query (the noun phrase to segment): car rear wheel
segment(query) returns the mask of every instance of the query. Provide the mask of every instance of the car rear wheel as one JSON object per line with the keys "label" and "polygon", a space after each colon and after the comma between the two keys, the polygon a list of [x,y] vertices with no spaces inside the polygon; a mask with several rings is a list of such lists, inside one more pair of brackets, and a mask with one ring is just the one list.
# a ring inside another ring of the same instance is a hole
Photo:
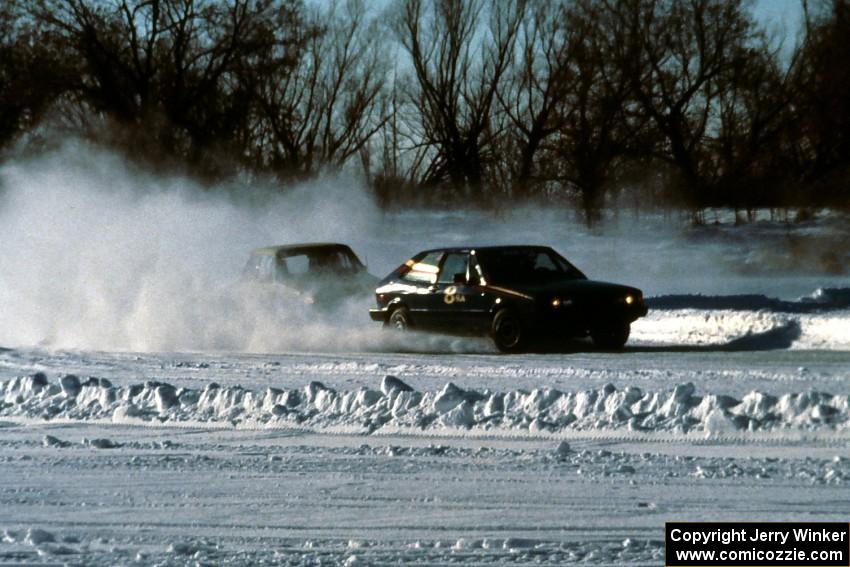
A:
{"label": "car rear wheel", "polygon": [[502,352],[516,352],[522,348],[525,337],[522,321],[514,312],[509,309],[502,309],[496,313],[493,320],[491,330],[491,337],[496,347]]}
{"label": "car rear wheel", "polygon": [[622,349],[629,337],[630,333],[630,323],[623,323],[604,327],[597,329],[591,331],[591,337],[593,342],[597,347],[605,349],[614,350]]}
{"label": "car rear wheel", "polygon": [[401,331],[401,332],[410,330],[412,326],[410,315],[408,310],[404,307],[400,307],[394,310],[393,310],[385,326],[396,331]]}

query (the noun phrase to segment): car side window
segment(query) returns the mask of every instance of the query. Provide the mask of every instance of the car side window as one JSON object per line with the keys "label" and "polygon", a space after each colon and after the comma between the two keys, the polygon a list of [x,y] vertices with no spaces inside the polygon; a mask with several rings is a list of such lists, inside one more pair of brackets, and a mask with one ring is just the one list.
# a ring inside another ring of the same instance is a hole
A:
{"label": "car side window", "polygon": [[537,270],[542,270],[552,272],[559,272],[561,271],[558,265],[556,265],[552,258],[548,253],[541,252],[536,255],[534,269]]}
{"label": "car side window", "polygon": [[[342,274],[349,274],[357,271],[357,267],[353,258],[353,253],[340,249],[324,254],[321,261],[315,261],[315,267],[320,269]],[[314,260],[320,260],[315,256],[311,258],[311,271],[314,267]]]}
{"label": "car side window", "polygon": [[437,279],[439,261],[442,256],[442,252],[432,252],[427,254],[420,260],[412,264],[409,270],[401,276],[401,279],[409,282],[435,284]]}
{"label": "car side window", "polygon": [[293,275],[301,275],[305,274],[310,270],[311,264],[310,258],[305,254],[298,254],[296,255],[286,256],[282,258],[283,262],[282,262],[286,269],[286,272]]}
{"label": "car side window", "polygon": [[455,274],[462,273],[466,276],[467,271],[468,253],[448,253],[443,263],[437,282],[443,284],[453,284]]}
{"label": "car side window", "polygon": [[337,264],[341,271],[348,272],[353,271],[354,267],[350,257],[340,250],[335,253]]}

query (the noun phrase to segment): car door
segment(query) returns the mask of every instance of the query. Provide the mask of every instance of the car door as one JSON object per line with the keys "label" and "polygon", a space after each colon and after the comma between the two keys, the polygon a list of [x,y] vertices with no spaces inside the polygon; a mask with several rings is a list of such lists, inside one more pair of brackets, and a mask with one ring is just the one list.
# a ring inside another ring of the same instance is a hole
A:
{"label": "car door", "polygon": [[439,301],[435,307],[440,326],[444,326],[456,331],[468,332],[478,330],[481,323],[482,315],[486,313],[485,302],[485,293],[478,284],[478,277],[474,264],[470,264],[470,252],[448,252],[442,261],[436,284],[436,297]]}

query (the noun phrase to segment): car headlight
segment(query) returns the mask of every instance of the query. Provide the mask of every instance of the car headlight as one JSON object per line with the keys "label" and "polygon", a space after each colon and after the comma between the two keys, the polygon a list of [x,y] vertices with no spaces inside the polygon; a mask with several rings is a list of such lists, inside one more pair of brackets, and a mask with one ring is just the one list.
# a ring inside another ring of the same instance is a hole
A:
{"label": "car headlight", "polygon": [[558,308],[560,307],[562,303],[560,298],[555,298],[551,300],[551,306],[554,308]]}
{"label": "car headlight", "polygon": [[635,300],[634,296],[630,295],[626,295],[624,299],[625,303],[628,305],[629,305],[633,304]]}

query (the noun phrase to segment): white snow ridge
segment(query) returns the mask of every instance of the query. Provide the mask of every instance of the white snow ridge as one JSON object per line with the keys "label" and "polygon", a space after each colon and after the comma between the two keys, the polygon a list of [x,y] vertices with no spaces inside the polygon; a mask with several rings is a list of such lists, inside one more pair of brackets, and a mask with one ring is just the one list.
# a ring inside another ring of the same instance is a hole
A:
{"label": "white snow ridge", "polygon": [[340,392],[315,381],[299,389],[268,388],[264,391],[254,391],[237,386],[222,387],[212,382],[200,390],[151,381],[126,387],[113,386],[108,380],[91,378],[84,382],[69,374],[52,383],[42,372],[0,383],[0,417],[45,420],[110,420],[117,423],[156,424],[206,423],[214,426],[281,427],[359,433],[388,432],[423,433],[484,431],[497,435],[543,435],[569,431],[623,430],[636,432],[705,433],[709,435],[735,434],[746,431],[847,431],[850,420],[850,396],[813,391],[775,395],[752,390],[740,399],[720,394],[698,395],[692,383],[679,384],[669,391],[646,392],[636,387],[617,388],[610,384],[598,388],[571,392],[548,388],[502,392],[461,388],[449,381],[440,391],[418,392],[394,376],[385,376],[379,390],[364,388]]}

